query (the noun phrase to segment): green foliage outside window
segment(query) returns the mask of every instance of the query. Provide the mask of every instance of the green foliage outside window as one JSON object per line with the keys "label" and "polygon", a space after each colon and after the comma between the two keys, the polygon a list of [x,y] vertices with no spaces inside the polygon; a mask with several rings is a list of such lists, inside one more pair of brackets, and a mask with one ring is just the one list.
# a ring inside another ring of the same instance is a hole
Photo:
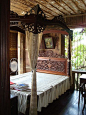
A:
{"label": "green foliage outside window", "polygon": [[73,32],[73,36],[72,47],[72,52],[70,53],[72,53],[71,57],[72,55],[72,70],[75,69],[80,69],[85,70],[86,68],[86,30],[85,28],[82,32],[78,32],[77,30],[77,32]]}
{"label": "green foliage outside window", "polygon": [[65,56],[67,59],[68,55],[68,38],[69,37],[65,36]]}

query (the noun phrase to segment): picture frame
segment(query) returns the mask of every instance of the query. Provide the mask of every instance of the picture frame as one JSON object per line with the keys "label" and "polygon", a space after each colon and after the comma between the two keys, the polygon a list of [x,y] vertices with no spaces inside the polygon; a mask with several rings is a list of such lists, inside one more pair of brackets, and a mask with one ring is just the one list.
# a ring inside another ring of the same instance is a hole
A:
{"label": "picture frame", "polygon": [[45,49],[54,49],[53,38],[51,37],[45,37],[44,40],[45,45]]}

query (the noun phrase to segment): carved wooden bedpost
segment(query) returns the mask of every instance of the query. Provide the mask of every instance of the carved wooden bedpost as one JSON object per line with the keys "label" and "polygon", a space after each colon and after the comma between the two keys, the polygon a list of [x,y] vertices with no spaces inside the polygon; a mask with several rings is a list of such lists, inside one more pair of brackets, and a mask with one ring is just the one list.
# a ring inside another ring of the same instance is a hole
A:
{"label": "carved wooden bedpost", "polygon": [[[36,77],[36,69],[38,54],[38,50],[39,52],[38,45],[38,41],[39,33],[41,33],[44,29],[43,25],[39,25],[41,24],[37,22],[37,18],[34,22],[35,23],[28,24],[27,27],[29,31],[29,34],[26,39],[27,39],[28,45],[27,43],[29,53],[30,63],[30,67],[32,71],[32,82],[31,91],[30,106],[30,115],[37,115],[37,85],[36,80],[37,82]],[[33,11],[36,15],[37,16],[41,15],[42,18],[44,18],[45,16],[42,10],[40,8],[38,4],[37,6],[31,9],[30,14],[33,14]],[[29,45],[28,47],[29,41],[31,46],[29,48]],[[44,15],[44,17],[42,16]],[[40,13],[42,14],[39,14]]]}

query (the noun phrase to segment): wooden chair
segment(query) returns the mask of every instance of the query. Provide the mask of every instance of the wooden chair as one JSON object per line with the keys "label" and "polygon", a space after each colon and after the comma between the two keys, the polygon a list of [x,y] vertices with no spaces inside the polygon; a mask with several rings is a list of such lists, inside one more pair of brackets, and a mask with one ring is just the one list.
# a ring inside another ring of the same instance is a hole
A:
{"label": "wooden chair", "polygon": [[83,93],[83,87],[84,89],[85,85],[86,84],[82,83],[79,88],[79,94],[78,105],[79,108],[80,99],[80,95],[81,97]]}
{"label": "wooden chair", "polygon": [[82,97],[83,100],[84,98],[84,103],[82,111],[83,114],[86,102],[86,92],[85,83],[82,83],[79,89],[79,96],[78,105],[79,107],[80,99],[80,94]]}
{"label": "wooden chair", "polygon": [[81,87],[83,87],[82,90],[83,88],[82,95],[83,99],[84,97],[84,103],[82,111],[83,112],[85,107],[86,101],[86,89],[85,84]]}

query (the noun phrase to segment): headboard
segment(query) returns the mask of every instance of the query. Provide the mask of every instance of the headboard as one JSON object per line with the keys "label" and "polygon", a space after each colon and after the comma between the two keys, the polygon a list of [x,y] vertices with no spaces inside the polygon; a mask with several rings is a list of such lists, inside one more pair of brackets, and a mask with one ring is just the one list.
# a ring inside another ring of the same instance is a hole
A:
{"label": "headboard", "polygon": [[47,73],[54,74],[63,75],[67,75],[67,59],[65,58],[63,58],[62,54],[61,56],[55,53],[54,54],[52,50],[47,51],[46,53],[42,53],[38,55],[42,57],[38,57],[37,66],[37,72]]}

